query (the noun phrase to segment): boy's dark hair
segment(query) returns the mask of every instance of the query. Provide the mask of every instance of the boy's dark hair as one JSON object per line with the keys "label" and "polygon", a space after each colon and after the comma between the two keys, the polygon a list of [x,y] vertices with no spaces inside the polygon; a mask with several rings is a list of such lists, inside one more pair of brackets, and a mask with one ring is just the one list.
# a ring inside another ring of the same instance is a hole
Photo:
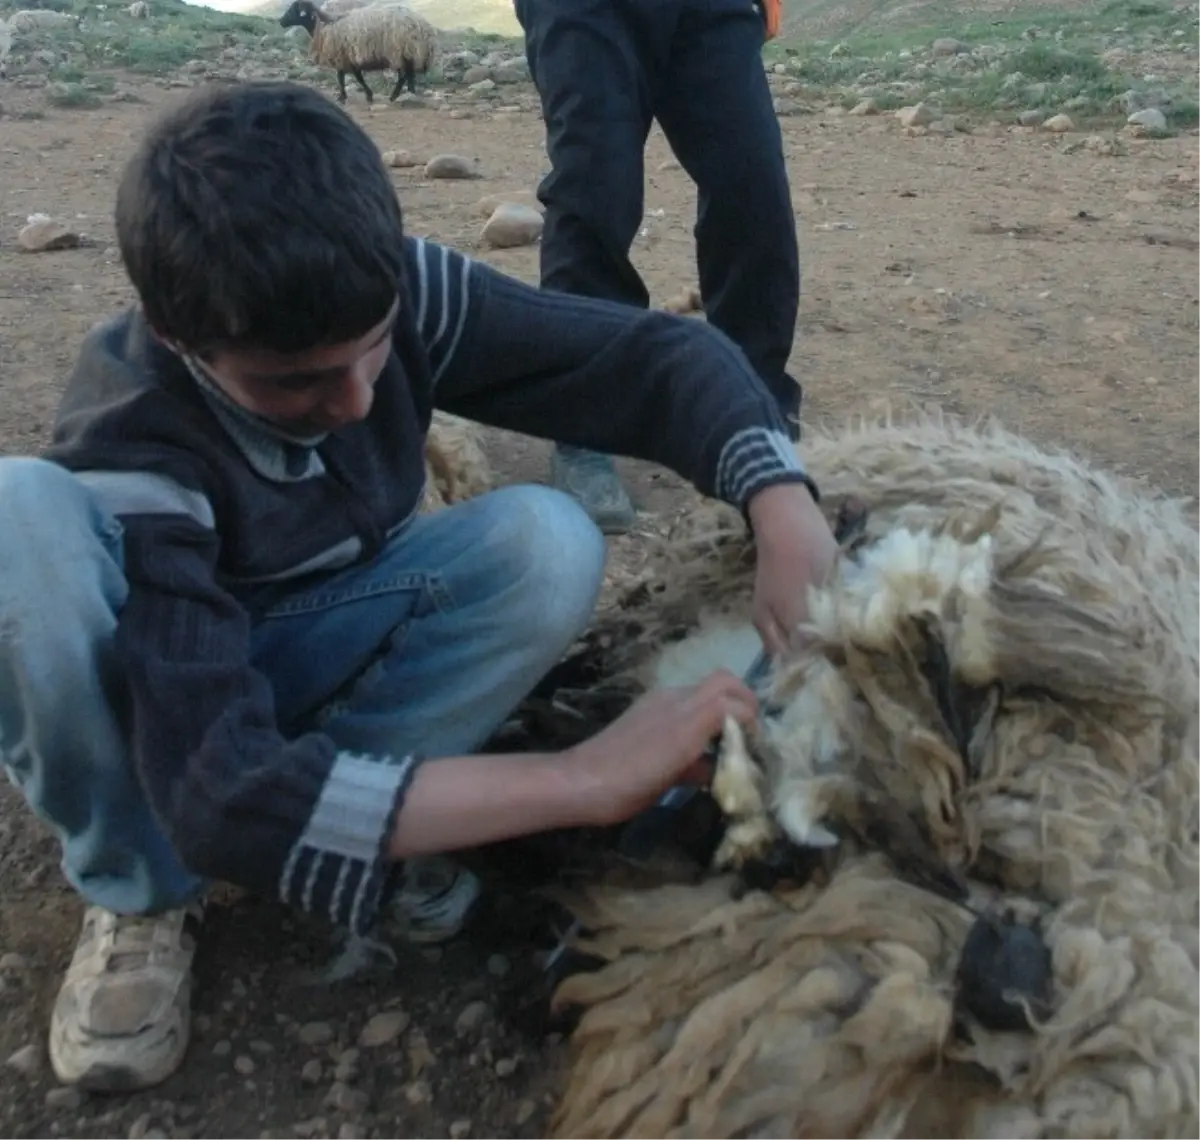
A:
{"label": "boy's dark hair", "polygon": [[267,348],[284,354],[358,338],[386,317],[399,292],[403,269],[401,210],[389,176],[373,140],[340,108],[315,90],[289,82],[255,82],[201,89],[156,121],[127,165],[117,194],[116,229],[123,262],[151,326],[161,335],[200,355],[218,348]]}

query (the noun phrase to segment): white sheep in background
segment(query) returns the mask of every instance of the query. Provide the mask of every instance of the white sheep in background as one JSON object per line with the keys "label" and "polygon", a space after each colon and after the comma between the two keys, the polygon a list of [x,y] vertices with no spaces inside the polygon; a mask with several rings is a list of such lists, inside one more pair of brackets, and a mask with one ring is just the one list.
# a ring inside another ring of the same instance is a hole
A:
{"label": "white sheep in background", "polygon": [[395,70],[398,79],[389,98],[394,101],[406,85],[415,93],[415,75],[427,73],[440,55],[437,29],[421,16],[400,5],[380,5],[357,9],[335,18],[310,0],[294,0],[279,21],[284,28],[303,27],[310,35],[313,61],[336,70],[340,102],[346,102],[345,75],[351,73],[364,92],[368,103],[373,102],[373,92],[364,79],[363,71]]}
{"label": "white sheep in background", "polygon": [[131,18],[138,19],[148,19],[149,15],[149,6],[146,0],[136,0],[128,6],[127,13]]}
{"label": "white sheep in background", "polygon": [[[1168,1137],[1197,1135],[1200,976],[1197,967],[1198,536],[1181,503],[1000,430],[930,420],[866,426],[830,437],[810,432],[803,451],[832,512],[850,495],[867,504],[867,532],[828,587],[814,592],[809,640],[774,672],[758,729],[726,733],[713,792],[733,813],[716,861],[737,869],[787,839],[807,845],[810,876],[737,895],[734,874],[646,887],[595,886],[573,901],[587,934],[578,944],[608,964],[565,981],[558,1002],[584,1008],[552,1135],[559,1137]],[[680,665],[745,667],[745,648],[736,631],[747,610],[754,563],[693,524],[693,534],[656,561],[661,593],[645,592],[612,620],[624,632],[646,616],[640,667],[646,684],[687,682]],[[653,645],[655,633],[683,621],[698,632],[664,654]]]}

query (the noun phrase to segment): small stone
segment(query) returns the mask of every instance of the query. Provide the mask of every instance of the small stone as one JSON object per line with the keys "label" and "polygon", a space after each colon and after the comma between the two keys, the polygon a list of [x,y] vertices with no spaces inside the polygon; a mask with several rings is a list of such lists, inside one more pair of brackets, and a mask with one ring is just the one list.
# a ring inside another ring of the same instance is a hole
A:
{"label": "small stone", "polygon": [[511,968],[509,961],[504,955],[498,954],[494,954],[488,957],[487,964],[488,972],[495,977],[503,977],[507,975]]}
{"label": "small stone", "polygon": [[921,102],[915,105],[902,108],[896,112],[896,117],[902,126],[907,127],[925,126],[934,121],[936,117],[932,110],[925,103]]}
{"label": "small stone", "polygon": [[299,1031],[299,1040],[304,1044],[310,1046],[319,1046],[329,1043],[334,1037],[333,1028],[326,1022],[313,1022],[303,1025]]}
{"label": "small stone", "polygon": [[879,114],[879,106],[875,99],[871,98],[865,98],[855,105],[848,113],[850,116],[869,116]]}
{"label": "small stone", "polygon": [[251,1076],[256,1070],[256,1066],[254,1061],[249,1055],[239,1055],[234,1059],[233,1066],[236,1072],[243,1076]]}
{"label": "small stone", "polygon": [[482,1001],[475,1001],[468,1004],[460,1013],[455,1024],[456,1031],[460,1036],[469,1033],[478,1028],[486,1020],[490,1013],[488,1005]]}
{"label": "small stone", "polygon": [[228,1040],[219,1040],[213,1046],[212,1052],[215,1057],[224,1057],[229,1055],[232,1050],[232,1043]]}
{"label": "small stone", "polygon": [[468,90],[477,95],[486,95],[496,90],[497,84],[492,78],[485,78],[476,83],[471,84]]}
{"label": "small stone", "polygon": [[249,1048],[251,1052],[260,1055],[269,1055],[275,1050],[272,1044],[264,1040],[257,1039],[249,1042]]}
{"label": "small stone", "polygon": [[521,189],[486,195],[479,199],[475,206],[476,214],[485,219],[490,218],[501,205],[512,204],[522,205],[542,212],[544,208],[533,191]]}
{"label": "small stone", "polygon": [[1043,125],[1043,129],[1052,133],[1066,133],[1074,129],[1074,124],[1072,119],[1066,114],[1061,113],[1053,116],[1045,121]]}
{"label": "small stone", "polygon": [[502,203],[493,213],[483,227],[481,234],[482,240],[493,249],[511,248],[535,244],[541,235],[544,227],[544,220],[541,212],[531,207],[516,203]]}
{"label": "small stone", "polygon": [[305,1062],[301,1069],[301,1079],[305,1084],[312,1085],[316,1085],[321,1081],[323,1073],[323,1067],[321,1061],[314,1058]]}
{"label": "small stone", "polygon": [[1134,112],[1128,116],[1127,125],[1141,127],[1145,132],[1155,134],[1166,134],[1168,127],[1167,120],[1162,111],[1155,107],[1149,107]]}
{"label": "small stone", "polygon": [[515,1122],[519,1125],[523,1125],[533,1116],[536,1111],[536,1103],[532,1100],[527,1098],[520,1101],[516,1109],[515,1116]]}
{"label": "small stone", "polygon": [[1020,112],[1017,117],[1018,125],[1025,127],[1036,127],[1042,124],[1046,118],[1044,112],[1039,109],[1028,109]]}
{"label": "small stone", "polygon": [[349,1116],[358,1116],[366,1109],[370,1097],[365,1091],[352,1088],[343,1081],[335,1081],[330,1087],[324,1100],[325,1106],[344,1113]]}
{"label": "small stone", "polygon": [[436,1059],[424,1035],[417,1031],[410,1035],[408,1053],[410,1069],[414,1077],[419,1077],[426,1068],[434,1064]]}
{"label": "small stone", "polygon": [[467,68],[463,73],[462,82],[467,85],[470,86],[485,80],[490,80],[492,76],[490,68],[478,64]]}
{"label": "small stone", "polygon": [[404,1010],[392,1010],[377,1014],[366,1023],[359,1036],[359,1044],[367,1048],[373,1048],[391,1043],[397,1036],[407,1028],[411,1019]]}
{"label": "small stone", "polygon": [[27,959],[21,954],[14,952],[8,952],[0,956],[0,973],[17,973],[26,969],[28,965]]}
{"label": "small stone", "polygon": [[409,1104],[415,1107],[429,1103],[432,1096],[430,1086],[423,1080],[415,1080],[404,1086],[404,1095]]}
{"label": "small stone", "polygon": [[382,157],[386,166],[393,168],[408,168],[420,165],[420,161],[412,155],[408,150],[390,150],[383,153]]}
{"label": "small stone", "polygon": [[337,1135],[339,1140],[358,1140],[363,1135],[356,1125],[348,1121],[342,1123],[339,1127]]}
{"label": "small stone", "polygon": [[512,1076],[516,1071],[518,1066],[518,1062],[516,1058],[502,1058],[495,1063],[495,1072],[498,1077],[505,1078]]}
{"label": "small stone", "polygon": [[328,1121],[323,1117],[318,1116],[307,1120],[302,1120],[294,1123],[290,1131],[303,1140],[310,1137],[317,1137],[326,1134],[328,1130]]}
{"label": "small stone", "polygon": [[128,1140],[146,1140],[148,1135],[152,1130],[152,1118],[150,1113],[143,1113],[136,1118],[130,1127],[128,1134]]}
{"label": "small stone", "polygon": [[434,157],[425,165],[424,173],[427,178],[434,179],[471,179],[479,177],[469,160],[461,156],[450,154],[442,154]]}
{"label": "small stone", "polygon": [[45,1095],[45,1105],[50,1111],[63,1112],[76,1111],[83,1105],[85,1098],[84,1094],[80,1089],[73,1086],[61,1086],[50,1089]]}
{"label": "small stone", "polygon": [[64,224],[50,220],[39,220],[26,225],[20,232],[18,239],[20,245],[28,252],[44,252],[62,250],[78,247],[82,240],[80,234]]}
{"label": "small stone", "polygon": [[933,41],[931,48],[932,54],[940,56],[951,56],[971,53],[971,46],[960,40],[949,37],[939,37]]}
{"label": "small stone", "polygon": [[468,1119],[460,1119],[452,1122],[449,1126],[449,1136],[454,1140],[461,1140],[469,1135],[472,1122]]}
{"label": "small stone", "polygon": [[28,1044],[18,1049],[10,1055],[6,1062],[6,1066],[26,1077],[33,1077],[40,1068],[41,1060],[39,1049],[33,1044]]}
{"label": "small stone", "polygon": [[469,108],[453,108],[449,113],[449,118],[456,120],[466,120],[474,118],[474,114]]}

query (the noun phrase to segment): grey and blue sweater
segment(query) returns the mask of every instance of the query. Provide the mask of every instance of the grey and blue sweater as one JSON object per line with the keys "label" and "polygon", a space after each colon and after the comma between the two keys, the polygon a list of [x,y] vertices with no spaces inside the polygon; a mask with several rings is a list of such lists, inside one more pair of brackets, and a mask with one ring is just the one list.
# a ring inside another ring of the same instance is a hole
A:
{"label": "grey and blue sweater", "polygon": [[768,484],[807,481],[776,405],[737,347],[704,322],[538,290],[434,242],[410,238],[393,345],[366,420],[314,440],[291,440],[230,403],[154,335],[134,309],[91,331],[67,385],[46,457],[75,472],[124,527],[124,557],[130,595],[119,617],[115,646],[128,683],[122,700],[131,758],[150,803],[183,862],[196,873],[264,892],[365,933],[395,882],[386,847],[410,783],[424,757],[350,755],[319,731],[287,736],[276,722],[270,682],[250,665],[251,614],[239,599],[259,583],[286,590],[288,580],[369,560],[416,514],[424,485],[423,443],[434,407],[503,429],[663,464],[707,494],[740,507]]}

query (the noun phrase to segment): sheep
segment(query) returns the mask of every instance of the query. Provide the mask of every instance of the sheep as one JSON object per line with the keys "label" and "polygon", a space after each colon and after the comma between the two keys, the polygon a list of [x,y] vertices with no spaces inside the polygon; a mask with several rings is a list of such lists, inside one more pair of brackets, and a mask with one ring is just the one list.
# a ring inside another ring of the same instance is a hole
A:
{"label": "sheep", "polygon": [[[810,593],[811,619],[798,648],[772,670],[760,724],[743,732],[727,724],[711,789],[731,816],[712,868],[700,882],[578,888],[569,901],[585,932],[573,940],[602,967],[564,980],[554,1004],[584,1011],[570,1039],[570,1065],[551,1131],[555,1137],[711,1136],[1167,1137],[1197,1134],[1198,1121],[1198,661],[1198,536],[1183,504],[1002,430],[934,416],[809,436],[804,451],[832,514],[853,494],[868,504],[867,526],[825,586]],[[656,552],[649,581],[611,621],[613,631],[646,631],[613,665],[648,686],[685,683],[717,662],[744,667],[753,564],[735,514],[711,509]],[[808,875],[747,891],[739,877],[780,845],[806,857]],[[682,620],[693,633],[666,649],[653,642]]]}
{"label": "sheep", "polygon": [[426,480],[421,509],[427,513],[473,497],[490,489],[493,483],[493,475],[483,449],[478,429],[470,422],[435,410],[425,445]]}
{"label": "sheep", "polygon": [[147,0],[135,0],[127,7],[127,13],[131,18],[138,19],[147,19],[149,16],[149,8]]}
{"label": "sheep", "polygon": [[396,70],[397,80],[389,99],[395,102],[406,83],[412,93],[416,92],[415,76],[428,72],[439,56],[438,32],[426,19],[400,5],[382,5],[353,10],[335,19],[310,0],[294,0],[279,21],[283,28],[301,26],[310,34],[312,59],[336,70],[340,102],[346,102],[345,74],[350,72],[363,90],[368,103],[373,102],[373,93],[363,77],[363,71]]}

